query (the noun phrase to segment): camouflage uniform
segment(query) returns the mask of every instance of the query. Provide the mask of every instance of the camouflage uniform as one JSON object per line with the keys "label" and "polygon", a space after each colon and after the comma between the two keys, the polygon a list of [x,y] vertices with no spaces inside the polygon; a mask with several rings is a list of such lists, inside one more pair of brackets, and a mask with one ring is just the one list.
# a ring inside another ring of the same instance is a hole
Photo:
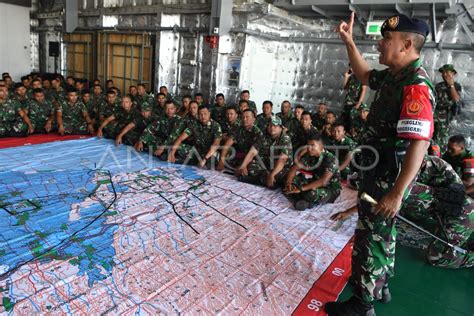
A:
{"label": "camouflage uniform", "polygon": [[100,94],[100,95],[91,94],[91,98],[89,104],[86,104],[87,109],[88,107],[88,112],[91,119],[95,120],[95,122],[99,122],[99,113],[102,103],[107,102],[104,95]]}
{"label": "camouflage uniform", "polygon": [[[325,147],[334,154],[341,163],[344,160],[347,154],[352,151],[357,147],[357,143],[350,138],[346,136],[341,141],[337,141],[332,139],[328,146]],[[342,179],[346,179],[351,172],[351,163],[346,168],[341,171],[341,175]]]}
{"label": "camouflage uniform", "polygon": [[247,130],[244,126],[240,126],[234,131],[227,136],[233,140],[233,147],[235,150],[235,154],[234,158],[225,160],[230,166],[235,167],[240,166],[245,156],[249,151],[253,145],[257,143],[263,136],[262,132],[258,127],[254,125],[251,129]]}
{"label": "camouflage uniform", "polygon": [[87,109],[81,101],[77,101],[76,103],[72,104],[65,100],[62,100],[59,104],[57,111],[62,113],[62,118],[65,134],[88,134],[87,123],[84,118],[84,113],[87,113]]}
{"label": "camouflage uniform", "polygon": [[[40,103],[33,99],[34,100],[30,100],[28,108],[28,116],[35,131],[35,133],[46,133],[45,126],[51,115],[55,114],[55,109],[50,101],[45,99],[43,103]],[[53,120],[52,124],[55,121]]]}
{"label": "camouflage uniform", "polygon": [[308,171],[304,170],[298,171],[292,183],[298,188],[315,181],[321,178],[326,171],[333,173],[333,174],[326,186],[315,189],[309,190],[299,193],[289,195],[290,199],[300,200],[302,199],[310,203],[314,206],[320,204],[330,203],[334,202],[341,192],[341,177],[339,169],[339,164],[337,158],[331,153],[325,150],[324,150],[319,157],[311,156],[307,153],[301,157],[301,164],[303,164]]}
{"label": "camouflage uniform", "polygon": [[8,98],[4,103],[0,103],[0,137],[17,136],[26,136],[28,131],[28,127],[21,118],[19,114],[19,111],[21,108],[20,104],[13,98]]}
{"label": "camouflage uniform", "polygon": [[[176,161],[180,163],[188,161],[191,163],[198,163],[198,158],[203,159],[209,150],[211,146],[215,139],[222,137],[222,131],[220,125],[214,120],[210,119],[210,120],[205,126],[200,122],[194,123],[187,127],[183,132],[189,136],[193,136],[193,141],[192,145],[182,143],[179,147],[176,152]],[[195,156],[199,153],[199,157]],[[209,159],[207,163],[211,162]]]}
{"label": "camouflage uniform", "polygon": [[141,115],[136,117],[133,121],[135,127],[124,135],[123,139],[123,143],[127,145],[134,145],[138,142],[146,127],[151,124],[157,119],[152,115],[146,118]]}
{"label": "camouflage uniform", "polygon": [[319,133],[317,129],[313,126],[310,127],[309,130],[304,130],[300,123],[297,129],[293,139],[292,140],[292,144],[294,152],[295,153],[299,150],[303,150],[299,148],[301,148],[307,145],[307,139],[310,134],[315,133]]}
{"label": "camouflage uniform", "polygon": [[[421,66],[421,61],[417,60],[394,75],[387,69],[380,71],[372,70],[369,77],[369,87],[377,91],[367,121],[367,127],[362,139],[362,144],[374,147],[379,152],[379,161],[375,167],[363,172],[359,193],[366,192],[377,200],[381,199],[393,186],[397,177],[399,170],[395,154],[397,141],[415,138],[429,140],[432,132],[432,112],[435,102],[432,84],[429,80],[425,70]],[[358,211],[359,215],[355,233],[355,238],[352,256],[352,279],[354,283],[353,291],[355,296],[368,303],[376,299],[381,299],[381,290],[387,279],[394,274],[395,245],[396,239],[395,221],[373,213],[370,204],[364,201],[359,201]],[[362,150],[362,165],[367,167],[373,164],[375,160],[373,153],[369,150]],[[419,123],[423,128],[412,126],[412,122]]]}
{"label": "camouflage uniform", "polygon": [[274,114],[272,113],[270,117],[264,117],[266,116],[262,113],[258,115],[257,114],[255,126],[256,125],[262,132],[265,132],[267,129],[268,125],[271,121],[271,119]]}
{"label": "camouflage uniform", "polygon": [[[137,105],[137,109],[141,111],[142,108],[145,107],[151,106],[154,110],[154,115],[157,116],[161,115],[161,113],[155,113],[155,102],[153,97],[147,94],[143,95],[138,95],[136,96],[134,101],[135,101]],[[146,104],[146,105],[144,104],[145,102]]]}
{"label": "camouflage uniform", "polygon": [[56,90],[52,89],[50,90],[46,93],[46,97],[54,103],[58,103],[66,100],[66,94],[65,90],[61,87],[60,87]]}
{"label": "camouflage uniform", "polygon": [[222,134],[229,135],[232,133],[235,133],[240,126],[240,119],[238,119],[232,124],[227,121],[227,120],[228,119],[224,120],[223,124],[219,124],[221,125]]}
{"label": "camouflage uniform", "polygon": [[[437,101],[436,110],[434,114],[435,128],[434,135],[433,137],[440,147],[441,151],[444,152],[447,148],[448,140],[450,133],[450,123],[453,118],[453,114],[461,107],[461,102],[454,102],[452,99],[451,101],[450,88],[444,81],[437,84],[435,88],[436,92]],[[455,82],[454,85],[457,92],[461,95],[462,88],[459,83]]]}
{"label": "camouflage uniform", "polygon": [[256,104],[254,101],[250,100],[246,101],[248,102],[249,108],[250,109],[256,113],[257,113],[257,109]]}
{"label": "camouflage uniform", "polygon": [[221,127],[223,127],[223,125],[226,120],[226,113],[227,105],[219,106],[216,104],[210,108],[211,114],[211,118],[220,124],[221,124]]}
{"label": "camouflage uniform", "polygon": [[365,130],[367,121],[362,120],[360,117],[358,117],[353,121],[352,120],[351,129],[352,139],[353,137],[354,141],[359,142],[360,137],[361,138],[364,131]]}
{"label": "camouflage uniform", "polygon": [[121,104],[117,99],[113,104],[109,104],[107,100],[103,100],[99,107],[98,112],[98,116],[96,122],[96,123],[99,127],[101,123],[106,119],[115,113],[116,109],[121,108]]}
{"label": "camouflage uniform", "polygon": [[464,150],[460,155],[453,157],[447,153],[442,156],[443,160],[449,163],[462,180],[467,180],[474,177],[474,156],[469,150]]}
{"label": "camouflage uniform", "polygon": [[[426,156],[422,167],[418,176],[417,180],[403,204],[401,212],[404,216],[421,224],[427,224],[427,220],[430,220],[430,225],[434,222],[437,228],[435,233],[452,244],[465,249],[469,249],[469,240],[474,230],[474,203],[470,197],[466,196],[462,213],[457,216],[451,216],[443,214],[441,210],[436,210],[436,193],[434,189],[437,187],[447,187],[451,184],[458,184],[462,185],[462,181],[450,165],[442,159],[432,156]],[[433,265],[446,268],[457,268],[474,266],[474,252],[464,255],[449,248],[440,242],[435,240],[428,249],[428,261]],[[438,220],[438,214],[441,224]]]}
{"label": "camouflage uniform", "polygon": [[[266,179],[268,175],[274,167],[280,155],[287,155],[288,157],[283,169],[276,176],[276,185],[281,186],[285,180],[290,167],[291,167],[293,160],[292,156],[293,151],[290,137],[283,131],[280,136],[275,139],[272,138],[268,131],[265,131],[262,138],[257,143],[253,145],[258,151],[258,154],[247,167],[249,176],[254,182],[262,185],[266,185]],[[271,159],[273,154],[273,160]]]}
{"label": "camouflage uniform", "polygon": [[110,122],[104,127],[103,131],[104,137],[111,139],[115,139],[120,133],[128,124],[133,122],[141,117],[141,113],[133,105],[128,112],[121,106],[117,106],[113,114],[114,116],[114,120]]}
{"label": "camouflage uniform", "polygon": [[354,74],[351,74],[345,87],[347,91],[345,96],[344,103],[344,107],[342,117],[342,119],[347,130],[350,126],[350,113],[352,108],[358,101],[360,97],[362,90],[362,84],[358,80]]}
{"label": "camouflage uniform", "polygon": [[165,117],[161,117],[156,120],[147,126],[140,137],[140,141],[144,143],[148,147],[150,151],[154,151],[156,149],[160,146],[171,146],[179,135],[173,134],[173,131],[177,130],[182,122],[182,118],[176,115],[171,118]]}
{"label": "camouflage uniform", "polygon": [[315,126],[316,129],[321,130],[324,124],[325,125],[326,123],[326,115],[322,115],[322,116],[318,113],[313,113],[312,116],[312,125]]}

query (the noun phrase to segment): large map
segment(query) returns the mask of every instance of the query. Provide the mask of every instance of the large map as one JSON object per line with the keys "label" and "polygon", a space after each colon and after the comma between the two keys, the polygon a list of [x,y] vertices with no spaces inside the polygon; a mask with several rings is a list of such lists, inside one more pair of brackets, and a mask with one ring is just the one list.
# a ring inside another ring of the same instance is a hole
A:
{"label": "large map", "polygon": [[354,205],[356,192],[346,189],[336,203],[302,212],[295,211],[281,192],[238,182],[233,177],[216,172],[163,163],[145,154],[139,154],[129,147],[115,147],[110,141],[94,138],[4,149],[0,153],[0,312],[19,314],[44,313],[99,314],[103,313],[178,314],[210,314],[283,315],[292,313],[314,283],[327,268],[353,235],[355,224],[354,217],[342,222],[334,222],[329,219],[330,214]]}

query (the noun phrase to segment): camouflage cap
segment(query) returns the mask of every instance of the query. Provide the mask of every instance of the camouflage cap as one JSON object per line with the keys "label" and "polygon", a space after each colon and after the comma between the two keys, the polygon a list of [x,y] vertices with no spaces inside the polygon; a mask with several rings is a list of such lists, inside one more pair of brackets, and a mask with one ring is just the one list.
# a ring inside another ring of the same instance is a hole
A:
{"label": "camouflage cap", "polygon": [[390,17],[383,22],[381,29],[381,33],[383,37],[386,31],[401,32],[407,32],[420,34],[426,37],[429,33],[429,28],[426,22],[422,20],[415,18],[411,18],[407,16],[402,14],[398,14]]}
{"label": "camouflage cap", "polygon": [[277,116],[272,116],[271,123],[273,125],[278,125],[282,126],[283,125],[282,122],[281,118]]}
{"label": "camouflage cap", "polygon": [[454,67],[453,64],[447,64],[443,65],[443,66],[439,68],[439,72],[450,71],[455,72],[453,73],[457,73],[457,72]]}

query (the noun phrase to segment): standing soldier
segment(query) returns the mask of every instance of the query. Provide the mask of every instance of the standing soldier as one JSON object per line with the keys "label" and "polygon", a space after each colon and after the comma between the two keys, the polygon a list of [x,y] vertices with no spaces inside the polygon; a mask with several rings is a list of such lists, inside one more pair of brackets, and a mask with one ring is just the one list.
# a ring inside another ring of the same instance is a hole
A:
{"label": "standing soldier", "polygon": [[283,185],[290,167],[293,161],[292,158],[293,151],[290,137],[284,132],[282,122],[279,117],[274,116],[260,141],[253,145],[245,157],[242,163],[236,171],[239,181],[263,185],[269,188],[274,189]]}
{"label": "standing soldier", "polygon": [[59,106],[56,113],[58,128],[58,132],[61,136],[67,134],[93,134],[94,130],[93,123],[88,114],[87,108],[85,106],[82,102],[78,100],[78,91],[74,88],[69,88],[67,94],[67,100],[63,100],[59,102]]}
{"label": "standing soldier", "polygon": [[450,124],[453,118],[461,109],[461,101],[460,97],[462,89],[461,85],[453,80],[457,72],[452,64],[447,64],[438,69],[443,78],[443,81],[435,85],[437,99],[436,108],[434,115],[435,128],[433,137],[440,147],[441,151],[445,152],[450,132]]}
{"label": "standing soldier", "polygon": [[[326,303],[325,309],[329,316],[340,315],[375,315],[373,301],[382,298],[382,288],[388,286],[388,278],[394,275],[394,267],[396,234],[394,218],[401,206],[403,197],[408,191],[417,174],[429,145],[433,132],[433,110],[435,103],[434,90],[426,72],[421,66],[420,53],[429,32],[428,26],[424,21],[401,14],[390,17],[383,24],[381,30],[383,38],[378,42],[379,62],[389,67],[381,71],[371,70],[354,43],[352,35],[355,14],[352,12],[349,23],[341,22],[337,30],[346,47],[353,70],[360,82],[377,91],[376,97],[372,104],[366,128],[361,144],[372,146],[378,153],[378,159],[375,159],[372,151],[367,149],[362,151],[362,163],[368,170],[363,172],[359,193],[365,192],[379,201],[375,207],[364,201],[359,201],[358,213],[359,213],[352,256],[353,297],[345,302]],[[400,145],[406,146],[401,150],[397,150]]]}
{"label": "standing soldier", "polygon": [[349,68],[344,74],[344,78],[342,87],[346,92],[342,117],[343,122],[346,129],[349,129],[351,124],[350,115],[351,109],[354,107],[359,107],[364,100],[367,90],[367,86],[360,83],[353,71],[349,63]]}

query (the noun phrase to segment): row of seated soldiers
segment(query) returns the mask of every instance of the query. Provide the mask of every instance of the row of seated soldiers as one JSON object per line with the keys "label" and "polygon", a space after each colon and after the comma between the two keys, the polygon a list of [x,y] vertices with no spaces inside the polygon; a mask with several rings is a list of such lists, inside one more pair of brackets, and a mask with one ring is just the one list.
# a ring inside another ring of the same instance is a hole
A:
{"label": "row of seated soldiers", "polygon": [[[256,115],[255,104],[248,100],[249,94],[245,90],[237,106],[226,106],[224,95],[217,94],[214,106],[205,105],[200,95],[183,97],[180,108],[162,91],[155,100],[145,93],[137,96],[126,95],[118,99],[115,91],[109,90],[100,102],[94,102],[90,92],[71,89],[54,99],[49,99],[41,88],[33,89],[33,98],[24,105],[14,97],[8,97],[8,90],[0,84],[0,100],[3,126],[14,123],[14,134],[25,129],[21,124],[27,126],[27,132],[46,132],[57,129],[60,134],[75,134],[94,133],[115,140],[116,145],[124,144],[131,145],[138,151],[147,151],[163,160],[175,163],[194,164],[202,168],[231,171],[241,181],[273,188],[281,188],[298,210],[304,210],[319,204],[331,203],[340,195],[342,178],[351,172],[349,168],[357,166],[356,142],[346,135],[344,126],[324,104],[320,104],[316,113],[311,113],[298,106],[293,109],[288,101],[281,103],[281,113],[273,115],[273,104],[269,101],[264,101],[262,114]],[[443,230],[451,243],[468,249],[472,249],[473,202],[466,192],[472,194],[473,166],[472,156],[465,148],[465,142],[463,136],[455,136],[450,139],[448,152],[443,156],[444,160],[437,157],[427,156],[420,172],[417,182],[404,203],[404,212],[418,220],[439,218],[438,227]],[[428,260],[434,265],[453,268],[471,266],[473,262],[472,252],[462,255],[437,243],[433,243],[428,252]],[[350,132],[356,140],[364,130],[362,123],[360,130],[353,126]],[[357,116],[363,124],[369,109],[363,107]],[[337,214],[335,218],[343,218],[345,214]],[[3,120],[9,116],[14,120]],[[440,189],[447,189],[440,194]]]}

